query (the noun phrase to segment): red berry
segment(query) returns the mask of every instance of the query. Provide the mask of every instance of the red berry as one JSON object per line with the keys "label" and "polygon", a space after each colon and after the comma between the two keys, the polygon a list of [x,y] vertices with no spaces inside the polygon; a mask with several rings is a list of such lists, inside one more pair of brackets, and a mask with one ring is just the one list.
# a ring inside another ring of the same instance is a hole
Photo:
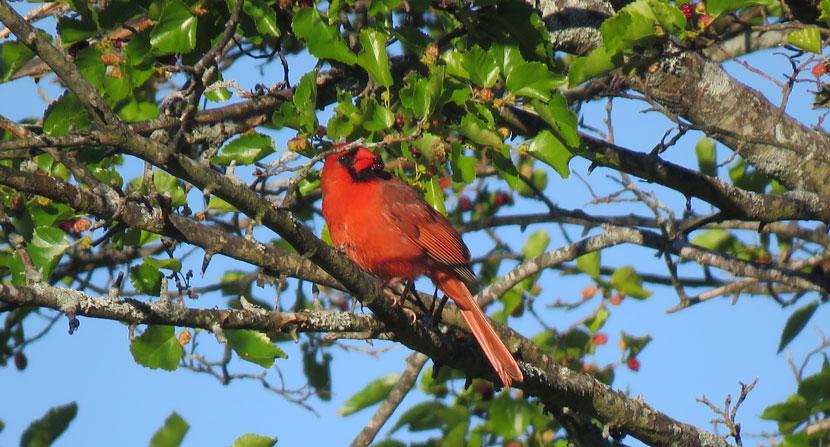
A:
{"label": "red berry", "polygon": [[76,219],[72,227],[73,231],[77,234],[87,230],[91,225],[90,221],[87,219]]}
{"label": "red berry", "polygon": [[450,178],[445,176],[439,179],[439,184],[442,189],[446,189],[450,187],[452,183]]}
{"label": "red berry", "polygon": [[597,290],[597,286],[595,285],[589,285],[582,289],[582,299],[585,300],[591,299],[596,294]]}
{"label": "red berry", "polygon": [[502,206],[508,204],[512,204],[513,200],[511,196],[506,192],[500,191],[495,195],[494,202],[495,206]]}
{"label": "red berry", "polygon": [[473,206],[471,201],[469,197],[462,195],[463,196],[459,197],[458,204],[458,208],[462,211],[467,211],[471,210]]}
{"label": "red berry", "polygon": [[621,292],[612,297],[610,301],[611,305],[619,305],[624,297],[625,295]]}
{"label": "red berry", "polygon": [[635,357],[630,357],[627,361],[626,363],[629,369],[635,372],[639,371],[640,367],[640,363],[638,359]]}
{"label": "red berry", "polygon": [[607,343],[608,341],[608,337],[606,334],[602,333],[597,333],[593,335],[592,339],[592,343],[597,346],[603,345]]}
{"label": "red berry", "polygon": [[693,9],[691,4],[690,3],[686,3],[679,6],[680,11],[682,12],[687,19],[691,19],[693,14]]}
{"label": "red berry", "polygon": [[21,195],[17,194],[17,195],[13,196],[10,203],[11,211],[15,213],[22,211],[24,207],[23,199]]}
{"label": "red berry", "polygon": [[395,117],[395,122],[394,126],[398,129],[402,129],[405,123],[405,119],[403,115],[401,114],[396,114]]}
{"label": "red berry", "polygon": [[811,70],[811,73],[817,78],[824,74],[828,72],[828,66],[826,62],[820,62],[813,66]]}
{"label": "red berry", "polygon": [[74,231],[74,227],[75,221],[74,219],[70,219],[62,222],[58,225],[60,229],[64,230],[66,232],[70,232]]}

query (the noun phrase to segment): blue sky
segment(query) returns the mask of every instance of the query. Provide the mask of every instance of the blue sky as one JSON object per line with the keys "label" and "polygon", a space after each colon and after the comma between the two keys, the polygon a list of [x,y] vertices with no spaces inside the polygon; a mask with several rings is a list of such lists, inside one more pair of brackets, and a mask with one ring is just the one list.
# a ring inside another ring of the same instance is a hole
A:
{"label": "blue sky", "polygon": [[[144,446],[171,411],[176,411],[192,425],[183,445],[229,445],[239,435],[249,432],[279,436],[281,445],[341,445],[350,442],[371,415],[370,409],[346,418],[334,414],[346,399],[375,377],[402,371],[408,349],[393,343],[377,342],[369,348],[385,351],[375,357],[335,348],[333,366],[334,394],[331,403],[310,399],[318,416],[263,389],[258,383],[239,381],[224,387],[211,377],[180,370],[172,373],[146,369],[132,360],[126,326],[115,322],[82,318],[79,331],[69,336],[63,318],[46,338],[27,349],[28,367],[22,373],[9,366],[0,370],[0,417],[7,426],[0,434],[0,446],[15,445],[25,427],[51,407],[77,400],[79,415],[55,446],[105,445]],[[747,446],[760,441],[749,434],[775,430],[773,425],[757,419],[764,407],[785,399],[796,387],[785,354],[775,354],[783,324],[794,309],[782,309],[769,298],[744,296],[733,306],[730,298],[720,298],[668,316],[665,311],[678,302],[673,289],[653,286],[653,296],[646,301],[625,300],[621,306],[611,308],[612,316],[603,331],[610,335],[610,342],[597,350],[596,360],[600,365],[619,360],[619,331],[655,338],[640,356],[642,366],[638,374],[618,367],[614,388],[642,397],[659,410],[682,421],[705,427],[714,414],[695,399],[703,395],[719,405],[727,394],[737,395],[738,381],[749,382],[758,377],[760,381],[739,412]],[[641,114],[643,105],[626,101],[615,101],[614,120],[617,144],[637,150],[649,151],[671,124],[655,113]],[[581,208],[590,213],[649,214],[647,209],[626,204],[587,206],[591,198],[582,182],[574,174],[564,181],[551,171],[547,194],[564,208]],[[0,104],[5,104],[2,114],[14,119],[41,115],[46,104],[30,79],[0,85]],[[556,271],[544,273],[539,307],[558,298],[575,301],[590,280],[584,276],[560,276]],[[633,264],[638,271],[664,273],[665,267],[652,251],[623,245],[603,252],[603,262],[612,265]],[[789,349],[797,362],[821,340],[816,330],[828,330],[830,311],[823,305]],[[263,78],[250,62],[234,67],[224,75],[249,89],[258,83],[272,84],[282,78],[281,67],[267,66]],[[289,388],[304,385],[298,344],[282,343],[290,359],[277,361]],[[599,196],[620,189],[606,177],[614,172],[600,167],[586,178],[587,162],[574,159],[570,170],[588,180]],[[544,310],[542,314],[548,324],[562,330],[594,310],[599,301],[597,297],[574,312]],[[551,249],[566,244],[556,225],[536,225],[522,233],[517,227],[499,230],[505,239],[519,248],[529,233],[543,227],[552,235]],[[700,135],[691,134],[663,155],[666,159],[695,168],[694,145]],[[774,85],[734,64],[726,66],[741,82],[749,82],[776,103],[781,98]],[[789,69],[785,58],[768,53],[750,57],[749,62],[775,77]],[[802,84],[791,99],[789,112],[811,124],[817,114],[811,110]],[[204,280],[197,278],[194,286],[216,281],[226,269],[241,268],[239,263],[217,256],[211,263]],[[685,200],[680,194],[656,187],[660,198],[680,214]],[[594,126],[601,124],[605,102],[585,106],[581,113]],[[315,61],[306,58],[292,58],[292,79],[297,80]],[[206,352],[218,357],[220,348],[211,334],[201,333],[198,338]],[[226,300],[218,295],[203,295],[196,305],[207,307],[222,306]],[[542,211],[542,207],[519,200],[507,213]],[[531,336],[541,328],[528,319],[513,326],[524,335]],[[484,250],[480,233],[464,236],[474,253]],[[56,98],[59,90],[47,79],[40,86],[49,98]],[[198,271],[202,253],[197,251],[184,265]],[[234,369],[260,372],[260,367],[235,360]],[[404,407],[423,400],[424,396],[416,391],[407,396]],[[124,169],[128,179],[141,167],[133,161]],[[190,193],[194,211],[202,207],[199,193]],[[273,289],[255,289],[255,296],[271,298]],[[423,435],[399,432],[399,439],[421,439]],[[277,147],[283,147],[289,133],[277,133]],[[569,228],[570,236],[579,239],[582,228]],[[689,265],[680,272],[698,274],[699,268]],[[709,207],[695,201],[695,209],[704,213]],[[275,237],[264,231],[256,233],[262,240]],[[346,342],[349,346],[365,348],[365,343]],[[719,161],[730,153],[720,147]],[[752,241],[757,235],[748,234],[742,236]]]}

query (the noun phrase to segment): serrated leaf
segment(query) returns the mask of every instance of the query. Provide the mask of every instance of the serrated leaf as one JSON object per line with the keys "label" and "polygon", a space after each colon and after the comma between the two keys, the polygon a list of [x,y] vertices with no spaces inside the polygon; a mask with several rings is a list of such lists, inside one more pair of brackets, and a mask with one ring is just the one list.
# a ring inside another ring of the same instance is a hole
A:
{"label": "serrated leaf", "polygon": [[528,153],[537,159],[553,167],[562,178],[567,178],[569,174],[569,169],[568,164],[573,155],[563,143],[548,130],[542,130],[532,139],[527,141],[528,147]]}
{"label": "serrated leaf", "polygon": [[783,330],[777,352],[779,353],[801,332],[815,312],[818,307],[818,302],[814,301],[796,310],[788,319]]}
{"label": "serrated leaf", "polygon": [[459,145],[454,145],[452,150],[451,161],[452,174],[454,182],[462,182],[466,184],[470,184],[475,180],[476,174],[475,169],[476,161],[475,157],[463,155],[463,148]]}
{"label": "serrated leaf", "polygon": [[818,54],[821,54],[822,41],[820,31],[817,26],[808,26],[799,30],[789,33],[787,37],[789,43],[806,51]]}
{"label": "serrated leaf", "polygon": [[179,447],[190,427],[188,423],[177,413],[174,410],[166,419],[163,426],[155,432],[150,441],[150,447]]}
{"label": "serrated leaf", "polygon": [[234,351],[238,354],[240,358],[259,365],[266,369],[272,367],[276,358],[287,358],[287,355],[270,340],[264,333],[254,330],[243,330],[226,330],[225,333],[228,342]]}
{"label": "serrated leaf", "polygon": [[523,256],[525,261],[532,259],[544,253],[550,242],[550,237],[545,230],[540,229],[531,234],[526,241],[522,249]]}
{"label": "serrated leaf", "polygon": [[526,62],[520,51],[517,47],[498,44],[495,44],[490,47],[489,52],[493,57],[498,65],[503,75],[506,79],[510,78],[513,71],[518,68],[524,66]]}
{"label": "serrated leaf", "polygon": [[534,109],[537,113],[545,122],[549,124],[555,135],[563,141],[569,149],[578,149],[581,143],[580,137],[577,130],[577,115],[568,106],[566,98],[560,92],[553,92],[550,100],[546,103],[534,99],[531,103]]}
{"label": "serrated leaf", "polygon": [[565,84],[567,79],[564,76],[552,73],[548,69],[544,64],[537,62],[528,62],[519,67],[515,67],[506,78],[506,84],[509,91],[517,96],[523,96],[545,101],[549,99],[552,90]]}
{"label": "serrated leaf", "polygon": [[231,447],[273,447],[278,441],[276,437],[268,437],[253,433],[248,433],[237,438],[234,442]]}
{"label": "serrated leaf", "polygon": [[34,54],[24,43],[15,41],[16,42],[5,42],[2,46],[0,53],[0,82],[6,82],[22,67],[34,57]]}
{"label": "serrated leaf", "polygon": [[350,397],[337,412],[340,416],[348,416],[377,403],[386,398],[394,386],[400,379],[400,374],[390,374],[371,381],[361,390]]}
{"label": "serrated leaf", "polygon": [[357,57],[350,49],[339,33],[336,26],[330,25],[321,15],[315,7],[308,7],[300,10],[294,17],[292,24],[292,28],[295,34],[306,42],[309,52],[316,57],[323,59],[333,59],[352,66],[357,61]]}
{"label": "serrated leaf", "polygon": [[161,287],[162,274],[157,267],[144,263],[140,265],[131,267],[130,272],[130,278],[133,288],[139,293],[154,296],[159,296]]}
{"label": "serrated leaf", "polygon": [[576,260],[577,269],[584,273],[589,275],[592,279],[596,279],[600,276],[601,255],[601,251],[595,251],[579,256]]}
{"label": "serrated leaf", "polygon": [[463,54],[463,68],[469,75],[470,80],[481,87],[490,88],[495,84],[499,77],[499,68],[493,56],[478,46],[475,46]]}
{"label": "serrated leaf", "polygon": [[65,405],[51,408],[45,415],[31,423],[26,429],[21,436],[20,447],[49,447],[68,427],[70,422],[76,417],[78,410],[77,404],[74,402]]}
{"label": "serrated leaf", "polygon": [[379,131],[390,128],[395,122],[395,117],[391,110],[384,106],[379,104],[374,99],[368,98],[361,105],[366,107],[363,118],[362,127],[371,132]]}
{"label": "serrated leaf", "polygon": [[155,54],[169,54],[173,53],[184,54],[188,53],[196,47],[197,18],[191,12],[184,3],[178,0],[167,0],[162,11],[157,23],[150,33],[150,42]]}
{"label": "serrated leaf", "polygon": [[39,226],[33,231],[32,239],[27,248],[33,264],[38,268],[45,279],[49,277],[55,265],[70,245],[66,233],[60,229],[52,227]]}
{"label": "serrated leaf", "polygon": [[368,28],[361,29],[359,38],[362,48],[356,59],[357,63],[367,71],[372,79],[379,85],[385,87],[391,86],[393,82],[388,60],[386,49],[388,37],[385,33],[379,30]]}
{"label": "serrated leaf", "polygon": [[74,93],[68,91],[50,105],[46,111],[43,126],[43,130],[47,135],[55,137],[64,135],[72,131],[89,128],[91,121],[89,116],[83,106]]}
{"label": "serrated leaf", "polygon": [[716,146],[715,141],[706,137],[702,137],[695,146],[695,149],[698,160],[699,169],[702,174],[713,177],[716,177],[716,171],[717,167],[716,158]]}
{"label": "serrated leaf", "polygon": [[632,266],[624,266],[615,270],[610,280],[611,286],[619,291],[623,292],[628,296],[639,299],[644,299],[651,296],[651,292],[642,288],[642,280]]}
{"label": "serrated leaf", "polygon": [[250,165],[275,151],[273,139],[269,136],[258,133],[251,133],[240,136],[224,146],[218,154],[211,159],[212,162],[219,165],[228,165],[233,161],[240,165]]}
{"label": "serrated leaf", "polygon": [[656,20],[647,0],[636,0],[623,8],[613,16],[605,20],[600,27],[604,45],[610,55],[624,50],[631,49],[634,45],[642,42],[646,39],[654,37],[656,33],[655,24]]}
{"label": "serrated leaf", "polygon": [[135,361],[141,365],[153,369],[162,369],[168,371],[175,371],[183,354],[183,350],[175,334],[174,326],[158,325],[149,325],[142,335],[134,339],[130,345],[130,350]]}

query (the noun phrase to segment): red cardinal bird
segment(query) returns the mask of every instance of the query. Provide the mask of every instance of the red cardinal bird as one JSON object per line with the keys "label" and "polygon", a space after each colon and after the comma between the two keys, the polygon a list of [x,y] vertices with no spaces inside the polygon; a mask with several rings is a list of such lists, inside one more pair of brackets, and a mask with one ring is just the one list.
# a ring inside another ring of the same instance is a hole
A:
{"label": "red cardinal bird", "polygon": [[423,275],[428,276],[444,294],[453,299],[473,334],[504,385],[509,387],[513,381],[523,382],[523,375],[511,354],[490,325],[482,310],[478,307],[464,281],[477,283],[469,264],[470,258],[469,250],[447,219],[432,209],[416,191],[384,170],[382,159],[364,147],[355,147],[350,150],[332,153],[326,157],[321,176],[323,199],[323,214],[335,247],[343,249],[349,258],[362,268],[386,281],[398,279],[412,280]]}

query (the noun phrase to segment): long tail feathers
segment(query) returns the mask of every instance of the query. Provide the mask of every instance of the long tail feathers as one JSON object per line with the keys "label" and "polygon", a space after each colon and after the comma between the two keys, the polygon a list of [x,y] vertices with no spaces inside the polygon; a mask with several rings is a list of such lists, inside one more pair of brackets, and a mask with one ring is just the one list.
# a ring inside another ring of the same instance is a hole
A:
{"label": "long tail feathers", "polygon": [[523,382],[523,375],[512,355],[491,326],[485,315],[475,302],[466,285],[451,273],[447,272],[437,272],[432,278],[439,288],[447,295],[452,298],[461,311],[463,317],[487,358],[506,387],[510,387],[513,381]]}

